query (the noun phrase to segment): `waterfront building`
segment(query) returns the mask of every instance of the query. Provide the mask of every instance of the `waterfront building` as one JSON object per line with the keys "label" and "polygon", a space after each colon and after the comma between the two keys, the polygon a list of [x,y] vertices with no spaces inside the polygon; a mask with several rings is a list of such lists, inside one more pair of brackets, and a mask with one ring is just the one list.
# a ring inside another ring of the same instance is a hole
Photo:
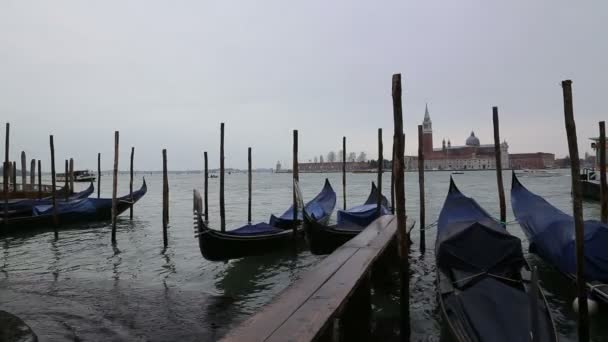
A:
{"label": "waterfront building", "polygon": [[511,154],[509,155],[510,163],[510,167],[513,169],[540,169],[553,168],[556,166],[555,159],[555,155],[551,153],[535,152],[537,153],[523,153]]}
{"label": "waterfront building", "polygon": [[[426,105],[424,119],[422,124],[423,130],[423,136],[424,168],[427,170],[473,170],[494,169],[496,165],[494,144],[481,144],[479,138],[472,132],[466,139],[464,145],[453,146],[450,139],[442,141],[442,145],[438,148],[434,148],[432,123],[429,112],[428,107]],[[505,140],[500,146],[502,164],[505,168],[509,166],[508,144]],[[418,160],[417,156],[405,156],[406,170],[418,170]]]}

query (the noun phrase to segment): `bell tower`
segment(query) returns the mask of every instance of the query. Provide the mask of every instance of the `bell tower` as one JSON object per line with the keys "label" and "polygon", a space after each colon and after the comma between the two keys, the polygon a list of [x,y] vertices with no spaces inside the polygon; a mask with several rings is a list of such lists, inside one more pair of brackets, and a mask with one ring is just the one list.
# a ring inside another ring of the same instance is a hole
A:
{"label": "bell tower", "polygon": [[423,152],[426,154],[432,154],[433,149],[432,126],[432,122],[429,115],[428,104],[426,104],[425,108],[425,112],[423,124],[422,123],[423,129]]}

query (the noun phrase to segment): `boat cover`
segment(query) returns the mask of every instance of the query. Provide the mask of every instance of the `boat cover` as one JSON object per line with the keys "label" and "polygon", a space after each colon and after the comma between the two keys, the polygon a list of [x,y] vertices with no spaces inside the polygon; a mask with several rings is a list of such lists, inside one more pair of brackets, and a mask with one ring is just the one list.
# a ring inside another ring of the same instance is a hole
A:
{"label": "boat cover", "polygon": [[[319,220],[331,214],[336,204],[336,194],[327,178],[323,188],[319,194],[305,205],[305,209],[308,214],[315,219]],[[279,227],[284,227],[292,225],[293,221],[293,204],[288,210],[278,217],[271,215],[269,224],[272,226]],[[298,215],[298,220],[302,220],[302,214],[299,210]]]}
{"label": "boat cover", "polygon": [[381,195],[372,181],[372,188],[367,200],[363,205],[356,206],[347,210],[338,210],[337,215],[337,228],[346,227],[348,228],[359,227],[363,228],[367,226],[379,217],[377,209],[377,202],[378,196],[382,196],[381,208],[381,212],[380,216],[385,215],[390,213],[389,208],[388,201],[385,196]]}
{"label": "boat cover", "polygon": [[[96,214],[98,210],[107,210],[112,208],[112,198],[85,198],[72,201],[57,201],[56,205],[58,214],[70,213],[77,214]],[[48,215],[53,214],[53,207],[51,203],[41,205],[37,205],[32,208],[32,216]],[[147,186],[145,180],[144,181],[141,188],[133,192],[133,200],[136,201],[144,195],[147,191]],[[116,199],[120,202],[130,201],[132,195],[125,195]]]}
{"label": "boat cover", "polygon": [[[574,218],[558,209],[541,197],[531,192],[522,185],[514,174],[512,183],[511,196],[512,207],[516,218],[528,238],[531,252],[536,254],[566,274],[576,274]],[[584,250],[585,260],[584,273],[588,281],[608,281],[608,226],[596,220],[585,220],[584,225]]]}
{"label": "boat cover", "polygon": [[[8,204],[8,210],[20,211],[24,210],[28,211],[35,206],[42,205],[49,205],[52,203],[52,199],[49,197],[41,199],[24,199],[12,202]],[[83,191],[73,194],[68,197],[67,201],[72,201],[81,199],[86,198],[92,194],[94,190],[93,183],[90,183],[89,187]],[[66,200],[64,196],[57,196],[57,202],[65,202]],[[4,208],[4,204],[2,204],[2,208]]]}
{"label": "boat cover", "polygon": [[[520,239],[509,234],[506,230],[472,199],[463,195],[451,180],[450,189],[439,217],[436,244],[436,251],[437,265],[447,270],[457,270],[464,274],[477,274],[485,272],[496,274],[504,274],[519,268],[525,264]],[[462,279],[453,279],[457,281]]]}
{"label": "boat cover", "polygon": [[[457,295],[449,296],[445,302],[446,309],[455,315],[469,335],[477,337],[476,341],[510,342],[515,341],[530,341],[531,322],[529,297],[526,292],[520,291],[493,278],[486,277],[462,291]],[[551,337],[546,335],[552,328],[545,312],[540,305],[538,309],[539,327],[538,331],[541,335],[538,341],[548,341]]]}
{"label": "boat cover", "polygon": [[256,224],[249,224],[233,230],[229,231],[225,233],[237,235],[254,235],[271,234],[275,233],[284,232],[285,230],[278,228],[272,226],[266,223],[258,223]]}

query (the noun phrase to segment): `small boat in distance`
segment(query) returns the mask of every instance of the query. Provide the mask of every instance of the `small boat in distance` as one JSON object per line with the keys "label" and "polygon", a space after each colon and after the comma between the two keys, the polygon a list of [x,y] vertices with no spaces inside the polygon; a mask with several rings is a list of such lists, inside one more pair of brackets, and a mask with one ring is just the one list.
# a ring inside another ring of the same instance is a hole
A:
{"label": "small boat in distance", "polygon": [[455,174],[461,175],[459,174],[464,174],[464,172],[460,171],[453,171],[452,174],[453,174],[457,175]]}
{"label": "small boat in distance", "polygon": [[[555,207],[541,197],[531,192],[522,185],[515,174],[512,176],[511,201],[514,214],[530,243],[530,252],[536,254],[547,263],[555,267],[573,281],[576,281],[576,266],[574,224],[574,218]],[[585,276],[589,293],[595,298],[608,304],[608,249],[608,225],[596,220],[585,220],[584,225],[585,257]]]}
{"label": "small boat in distance", "polygon": [[[94,171],[86,170],[75,170],[74,173],[74,182],[91,182],[96,180],[96,175],[92,172]],[[59,182],[65,182],[66,178],[66,177],[64,173],[58,173],[60,174],[56,174],[56,181]]]}
{"label": "small boat in distance", "polygon": [[495,342],[526,341],[557,341],[557,334],[545,296],[540,288],[530,283],[530,269],[523,255],[520,239],[512,235],[472,199],[462,194],[450,177],[450,188],[439,217],[435,251],[436,261],[438,298],[442,314],[450,332],[456,341],[491,341]]}
{"label": "small boat in distance", "polygon": [[[202,200],[199,192],[194,189],[194,208],[195,230],[202,256],[206,259],[212,261],[220,261],[258,255],[267,254],[289,246],[293,246],[295,240],[303,235],[303,227],[296,227],[296,237],[294,237],[293,224],[299,223],[293,221],[293,206],[278,218],[272,215],[269,223],[246,224],[236,229],[222,232],[218,230],[211,229],[203,219],[201,210]],[[304,210],[321,222],[327,222],[335,206],[336,195],[327,178],[324,187],[316,197],[304,206]],[[298,217],[302,217],[302,208],[297,208]],[[290,219],[287,215],[292,215]]]}

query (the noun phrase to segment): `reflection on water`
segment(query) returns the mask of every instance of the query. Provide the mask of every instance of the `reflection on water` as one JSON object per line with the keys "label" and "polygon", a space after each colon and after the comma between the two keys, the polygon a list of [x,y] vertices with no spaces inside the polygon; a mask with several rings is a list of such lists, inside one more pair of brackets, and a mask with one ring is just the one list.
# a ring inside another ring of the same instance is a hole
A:
{"label": "reflection on water", "polygon": [[[273,254],[225,262],[208,262],[202,258],[192,231],[192,188],[202,188],[202,176],[198,174],[170,174],[170,206],[169,247],[163,251],[161,209],[161,175],[146,175],[150,192],[136,205],[132,223],[126,215],[118,220],[116,246],[110,243],[111,226],[108,222],[74,225],[60,228],[58,241],[54,239],[52,226],[16,235],[0,237],[0,309],[19,315],[37,332],[42,341],[68,340],[150,340],[213,341],[261,307],[323,258],[309,253],[303,244]],[[434,228],[427,231],[427,252],[422,256],[418,249],[419,232],[417,227],[411,234],[415,243],[411,256],[411,310],[412,340],[443,341],[442,326],[435,295]],[[528,255],[530,262],[539,267],[541,283],[546,292],[563,340],[575,340],[576,324],[571,308],[574,292],[572,284],[533,255]],[[253,221],[266,221],[271,213],[282,213],[292,201],[290,174],[254,174]],[[390,287],[385,289],[374,289],[373,298],[376,336],[386,341],[398,331],[398,289]],[[498,216],[498,201],[493,170],[453,176],[461,190],[474,198],[493,215]],[[524,177],[522,183],[568,213],[572,210],[569,195],[570,179],[566,171],[555,177]],[[237,227],[247,219],[247,176],[234,173],[226,178],[227,227]],[[430,172],[426,174],[427,222],[435,221],[445,198],[450,174],[446,172]],[[348,178],[348,205],[357,205],[365,200],[375,174],[350,174]],[[302,174],[301,182],[304,198],[312,198],[320,189],[326,175],[340,194],[341,174]],[[406,177],[407,210],[410,217],[418,219],[418,193],[417,174],[408,173]],[[592,335],[595,341],[607,340],[608,316],[603,308],[592,320]],[[218,226],[218,180],[210,179],[209,206],[211,225]],[[585,202],[585,216],[599,217],[599,205]],[[102,178],[102,196],[111,196],[109,178]],[[511,224],[507,229],[527,244],[519,226]],[[127,191],[128,177],[120,175],[119,194]],[[506,188],[510,186],[510,175],[505,171]],[[508,206],[508,221],[513,220],[513,214]],[[389,189],[386,181],[384,191]]]}

